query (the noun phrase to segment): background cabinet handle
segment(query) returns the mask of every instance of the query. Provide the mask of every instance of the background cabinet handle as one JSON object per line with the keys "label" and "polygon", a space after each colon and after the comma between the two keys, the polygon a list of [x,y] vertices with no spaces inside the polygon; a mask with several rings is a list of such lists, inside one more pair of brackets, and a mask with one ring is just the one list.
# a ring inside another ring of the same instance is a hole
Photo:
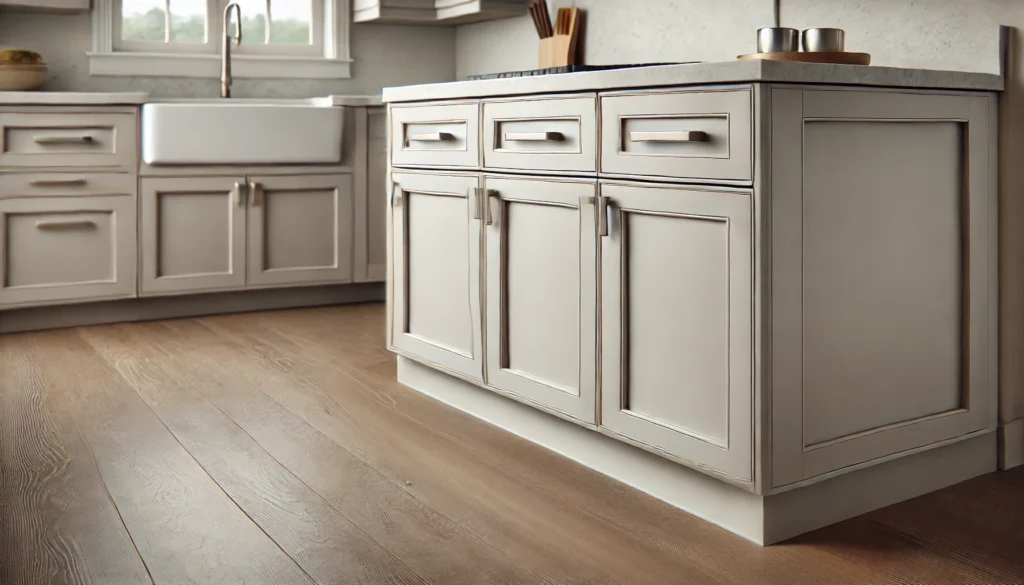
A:
{"label": "background cabinet handle", "polygon": [[239,182],[234,182],[233,193],[237,206],[241,207],[245,205],[245,199],[242,193],[244,189],[243,183]]}
{"label": "background cabinet handle", "polygon": [[260,207],[263,203],[264,196],[262,184],[257,182],[249,182],[249,188],[251,199],[251,203],[253,207]]}
{"label": "background cabinet handle", "polygon": [[477,220],[481,220],[481,207],[480,209],[481,201],[481,188],[473,188],[470,190],[471,194],[471,200],[470,202],[472,214],[472,219]]}
{"label": "background cabinet handle", "polygon": [[30,181],[30,185],[34,187],[68,187],[83,186],[87,185],[87,180],[84,178],[73,178],[69,179],[39,179]]}
{"label": "background cabinet handle", "polygon": [[74,229],[77,228],[93,228],[96,226],[95,222],[88,220],[65,220],[63,221],[40,221],[36,223],[37,229],[44,230]]}
{"label": "background cabinet handle", "polygon": [[608,197],[600,196],[598,200],[598,235],[601,237],[605,237],[609,235],[611,222],[612,210],[611,202]]}
{"label": "background cabinet handle", "polygon": [[495,220],[491,205],[491,197],[493,196],[497,198],[500,206],[500,196],[498,192],[494,190],[488,190],[484,189],[485,215],[485,225],[493,225]]}
{"label": "background cabinet handle", "polygon": [[709,138],[708,133],[701,131],[656,131],[644,132],[639,131],[630,133],[630,142],[650,142],[673,143],[698,142],[708,142]]}
{"label": "background cabinet handle", "polygon": [[505,141],[516,142],[547,142],[562,141],[565,136],[560,132],[526,132],[524,133],[507,133],[503,136]]}
{"label": "background cabinet handle", "polygon": [[395,183],[393,187],[391,202],[393,208],[398,208],[401,204],[401,188],[399,184]]}
{"label": "background cabinet handle", "polygon": [[406,137],[408,142],[442,142],[455,140],[455,136],[453,134],[445,132],[438,132],[434,133],[420,133],[410,134]]}
{"label": "background cabinet handle", "polygon": [[89,135],[77,135],[73,136],[34,136],[34,142],[41,145],[76,144],[89,144],[94,141],[93,137]]}

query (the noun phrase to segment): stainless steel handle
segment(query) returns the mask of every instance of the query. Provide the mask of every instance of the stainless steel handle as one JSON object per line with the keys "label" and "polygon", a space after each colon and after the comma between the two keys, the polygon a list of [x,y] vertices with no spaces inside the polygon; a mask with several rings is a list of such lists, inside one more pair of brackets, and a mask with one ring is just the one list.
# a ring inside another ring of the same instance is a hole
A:
{"label": "stainless steel handle", "polygon": [[600,196],[598,202],[598,235],[601,237],[605,237],[609,235],[612,215],[612,207],[611,202],[608,197]]}
{"label": "stainless steel handle", "polygon": [[74,135],[72,136],[35,136],[33,140],[36,144],[45,145],[68,144],[89,144],[95,141],[91,135]]}
{"label": "stainless steel handle", "polygon": [[262,183],[251,181],[249,184],[249,189],[252,207],[260,207],[263,203],[264,196]]}
{"label": "stainless steel handle", "polygon": [[233,193],[237,206],[242,207],[245,205],[246,200],[243,195],[243,191],[247,187],[241,182],[234,182]]}
{"label": "stainless steel handle", "polygon": [[83,178],[74,178],[70,179],[39,179],[30,181],[30,185],[34,187],[68,187],[83,186],[87,185],[87,180]]}
{"label": "stainless steel handle", "polygon": [[40,221],[36,223],[37,229],[44,230],[72,229],[77,228],[92,228],[96,226],[96,222],[89,220],[64,220],[62,221]]}
{"label": "stainless steel handle", "polygon": [[708,133],[701,131],[662,131],[642,132],[638,131],[630,133],[630,142],[637,142],[683,143],[688,142],[708,142],[709,138]]}
{"label": "stainless steel handle", "polygon": [[472,220],[481,220],[481,210],[480,206],[481,202],[481,188],[473,188],[470,190],[471,196],[471,202],[470,200]]}
{"label": "stainless steel handle", "polygon": [[442,142],[455,140],[455,136],[453,134],[445,132],[438,132],[434,133],[422,133],[410,134],[406,137],[408,142]]}
{"label": "stainless steel handle", "polygon": [[514,142],[554,142],[564,140],[564,135],[560,132],[522,132],[520,133],[507,133],[503,136],[505,141]]}
{"label": "stainless steel handle", "polygon": [[393,187],[391,202],[393,208],[398,208],[401,204],[401,188],[399,184],[395,183]]}
{"label": "stainless steel handle", "polygon": [[485,225],[493,225],[495,221],[494,213],[492,212],[491,201],[492,196],[497,198],[499,203],[499,209],[500,207],[500,196],[498,191],[485,189],[484,191],[485,219]]}

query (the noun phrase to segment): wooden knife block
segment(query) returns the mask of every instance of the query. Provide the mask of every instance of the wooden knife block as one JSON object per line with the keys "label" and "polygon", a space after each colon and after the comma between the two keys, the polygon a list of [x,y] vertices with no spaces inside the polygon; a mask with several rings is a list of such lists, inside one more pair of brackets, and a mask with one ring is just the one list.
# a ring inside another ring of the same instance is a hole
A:
{"label": "wooden knife block", "polygon": [[576,43],[574,38],[570,35],[556,35],[554,36],[540,40],[539,57],[539,68],[542,69],[576,64]]}

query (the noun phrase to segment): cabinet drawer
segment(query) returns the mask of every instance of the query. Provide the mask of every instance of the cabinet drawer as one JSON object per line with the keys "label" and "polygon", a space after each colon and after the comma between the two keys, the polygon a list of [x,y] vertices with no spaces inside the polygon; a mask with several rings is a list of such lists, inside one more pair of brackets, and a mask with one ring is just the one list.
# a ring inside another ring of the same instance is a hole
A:
{"label": "cabinet drawer", "polygon": [[135,195],[137,187],[135,176],[130,174],[98,173],[38,173],[24,174],[10,173],[0,175],[0,199],[6,199],[30,197],[55,197],[117,195]]}
{"label": "cabinet drawer", "polygon": [[0,200],[0,242],[4,242],[0,258],[0,308],[45,304],[66,301],[133,297],[136,289],[134,244],[135,236],[135,198],[126,196],[109,197],[43,198]]}
{"label": "cabinet drawer", "polygon": [[131,114],[65,113],[0,113],[0,167],[97,167],[129,169],[136,165],[136,117]]}
{"label": "cabinet drawer", "polygon": [[391,108],[392,164],[397,166],[476,167],[480,166],[479,147],[479,103],[463,103],[446,105],[395,107]]}
{"label": "cabinet drawer", "polygon": [[698,180],[752,181],[752,98],[750,89],[737,89],[604,96],[601,102],[602,132],[602,173],[621,175],[662,177]]}
{"label": "cabinet drawer", "polygon": [[485,102],[483,106],[484,130],[484,167],[494,169],[505,169],[596,172],[597,125],[596,120],[596,95],[586,97],[554,99],[539,98],[515,101]]}

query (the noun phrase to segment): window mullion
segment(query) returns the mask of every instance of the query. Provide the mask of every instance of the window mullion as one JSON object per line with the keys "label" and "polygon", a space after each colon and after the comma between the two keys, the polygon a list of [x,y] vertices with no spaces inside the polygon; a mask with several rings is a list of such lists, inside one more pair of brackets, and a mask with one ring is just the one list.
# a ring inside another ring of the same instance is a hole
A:
{"label": "window mullion", "polygon": [[265,44],[269,45],[271,42],[272,14],[271,16],[271,0],[266,0],[265,5]]}
{"label": "window mullion", "polygon": [[164,0],[165,12],[165,42],[170,43],[172,40],[172,33],[171,10],[171,0]]}

